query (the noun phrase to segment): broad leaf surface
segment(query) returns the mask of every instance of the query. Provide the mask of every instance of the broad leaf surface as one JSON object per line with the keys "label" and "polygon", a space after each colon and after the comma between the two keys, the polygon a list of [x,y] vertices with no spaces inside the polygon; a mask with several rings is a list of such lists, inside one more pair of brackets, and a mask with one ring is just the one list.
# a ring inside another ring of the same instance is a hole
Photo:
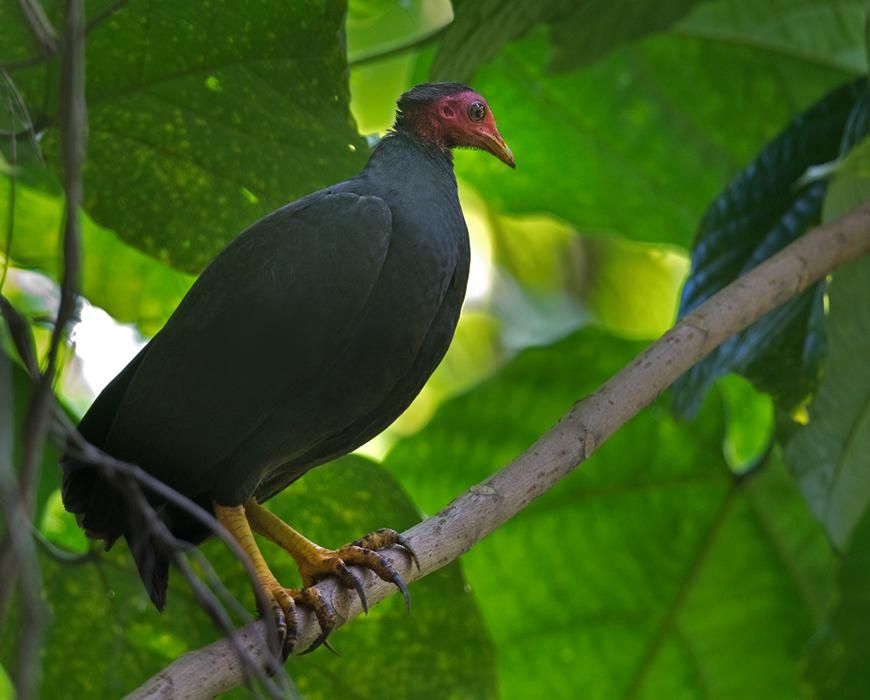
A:
{"label": "broad leaf surface", "polygon": [[870,646],[870,627],[866,624],[870,613],[870,586],[866,585],[870,577],[870,512],[856,528],[839,568],[827,618],[824,625],[810,647],[804,669],[804,676],[811,689],[809,697],[820,700],[862,700],[870,695],[870,670],[867,665],[867,650]]}
{"label": "broad leaf surface", "polygon": [[411,46],[449,25],[453,18],[453,12],[450,0],[404,0],[400,3],[393,0],[349,0],[346,25],[348,48],[348,59],[351,64],[388,53],[393,53],[402,48]]}
{"label": "broad leaf surface", "polygon": [[682,16],[700,0],[670,0],[644,5],[622,0],[582,0],[575,2],[560,0],[544,0],[540,2],[526,2],[522,0],[454,0],[456,18],[440,43],[432,68],[433,78],[440,80],[469,80],[480,65],[496,56],[503,45],[526,34],[530,28],[541,22],[548,22],[557,50],[553,64],[558,68],[574,67],[588,63],[604,55],[614,46],[665,29]]}
{"label": "broad leaf surface", "polygon": [[[615,52],[584,71],[551,75],[544,71],[549,48],[546,38],[539,30],[525,40],[512,43],[478,72],[474,85],[489,101],[503,134],[516,156],[518,168],[512,173],[494,159],[463,152],[457,153],[457,172],[477,188],[493,208],[512,215],[548,212],[566,220],[581,232],[616,233],[639,240],[689,245],[704,209],[722,187],[792,115],[842,80],[840,72],[757,50],[671,36],[656,36]],[[734,105],[752,105],[736,118]]]}
{"label": "broad leaf surface", "polygon": [[867,71],[867,62],[864,35],[864,25],[867,8],[865,0],[791,0],[776,2],[769,0],[708,0],[700,3],[672,29],[676,33],[723,42],[753,45],[771,51],[861,74]]}
{"label": "broad leaf surface", "polygon": [[[727,187],[711,204],[702,221],[692,254],[692,267],[681,298],[680,316],[687,314],[718,291],[820,222],[827,182],[814,181],[804,185],[798,181],[809,168],[833,161],[840,153],[845,127],[866,87],[862,79],[837,88],[791,122]],[[813,316],[822,306],[822,289],[817,284],[792,301],[782,305],[745,330],[732,337],[683,375],[674,387],[675,409],[685,415],[696,409],[710,384],[719,376],[732,370],[744,374],[763,390],[769,392],[787,410],[814,388],[818,370],[818,345],[809,333]]]}
{"label": "broad leaf surface", "polygon": [[[870,365],[870,306],[867,302],[870,289],[870,258],[865,257],[837,271],[829,288],[829,310],[825,324],[828,340],[824,377],[809,410],[810,422],[789,441],[787,452],[789,462],[812,509],[824,524],[836,544],[844,546],[852,529],[862,517],[870,502]],[[832,218],[869,199],[870,173],[870,140],[864,140],[849,156],[834,177],[826,205],[826,218]]]}
{"label": "broad leaf surface", "polygon": [[[232,238],[260,216],[311,191],[344,179],[362,167],[367,149],[349,115],[343,35],[344,3],[270,2],[247,5],[222,0],[201,6],[161,0],[127,4],[89,34],[87,46],[88,159],[85,168],[85,208],[92,218],[143,251],[185,271],[197,272]],[[48,125],[43,148],[52,162],[56,160],[57,140],[56,68],[52,63],[16,73],[16,80],[35,120]],[[87,7],[94,16],[108,3]]]}
{"label": "broad leaf surface", "polygon": [[[692,425],[675,423],[659,403],[623,427],[590,461],[464,556],[463,566],[497,644],[501,692],[503,698],[726,697],[799,698],[796,662],[824,603],[830,554],[822,532],[808,512],[776,453],[760,472],[742,481],[733,478],[719,450],[725,421],[719,408],[710,403]],[[586,330],[548,348],[525,351],[503,371],[471,393],[443,405],[425,432],[398,443],[385,462],[429,513],[500,466],[542,434],[575,401],[627,362],[641,346]]]}
{"label": "broad leaf surface", "polygon": [[[82,246],[84,253],[81,271],[82,293],[89,301],[110,313],[118,322],[135,323],[142,334],[151,335],[161,327],[192,283],[194,277],[174,269],[120,240],[113,232],[99,226],[86,215],[83,219]],[[11,257],[17,267],[40,271],[58,280],[60,276],[60,235],[62,230],[63,204],[61,197],[36,188],[25,181],[16,183],[14,208],[16,225],[10,250]],[[10,204],[8,179],[0,179],[0,221],[6,221]]]}
{"label": "broad leaf surface", "polygon": [[[213,641],[218,635],[208,617],[199,609],[178,573],[174,572],[166,611],[161,616],[150,604],[123,543],[109,554],[100,554],[95,561],[72,566],[43,558],[47,602],[53,618],[44,652],[42,693],[47,697],[120,697],[189,649]],[[341,657],[323,651],[289,661],[288,671],[305,698],[384,697],[384,674],[389,672],[390,698],[495,697],[494,652],[473,597],[466,589],[457,566],[451,566],[413,586],[414,612],[408,616],[400,596],[393,596],[366,616],[336,632],[332,640]],[[272,508],[322,544],[335,547],[372,529],[388,525],[402,529],[416,522],[418,515],[400,487],[379,467],[360,458],[349,458],[313,473],[271,502]],[[215,541],[202,548],[228,587],[247,609],[252,609],[252,593],[239,564]],[[290,585],[299,581],[290,557],[270,546],[263,548],[278,578]],[[13,654],[12,639],[7,632],[0,647],[4,666]],[[66,516],[67,527],[76,529],[71,517]]]}

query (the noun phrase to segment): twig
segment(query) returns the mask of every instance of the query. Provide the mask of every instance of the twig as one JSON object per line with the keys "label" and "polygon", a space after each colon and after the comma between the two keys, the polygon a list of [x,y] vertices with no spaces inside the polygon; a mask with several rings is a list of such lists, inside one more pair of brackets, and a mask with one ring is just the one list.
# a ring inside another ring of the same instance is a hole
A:
{"label": "twig", "polygon": [[21,626],[25,631],[21,644],[17,646],[16,683],[17,697],[21,699],[33,697],[36,691],[39,654],[38,648],[45,619],[45,610],[41,599],[42,579],[33,541],[30,536],[30,518],[21,495],[20,486],[12,462],[12,449],[15,425],[12,411],[11,380],[10,361],[0,350],[0,508],[5,522],[7,539],[0,560],[4,579],[9,579],[3,590],[3,604],[0,615],[5,617],[5,608],[14,588],[15,581],[20,581],[22,616]]}
{"label": "twig", "polygon": [[[838,220],[811,231],[706,301],[590,396],[578,401],[558,423],[511,463],[452,502],[440,512],[404,533],[418,553],[421,568],[418,573],[401,553],[389,553],[392,562],[407,581],[418,579],[453,561],[583,462],[614,432],[654,400],[685,371],[730,336],[743,329],[842,264],[870,252],[870,205],[864,205]],[[127,700],[166,698],[209,698],[242,682],[241,669],[226,640],[222,640],[184,655],[128,696]],[[361,613],[358,597],[329,580],[317,584],[323,595],[333,600],[340,624]],[[299,610],[297,649],[306,649],[320,631],[309,612]],[[236,633],[240,643],[252,645],[252,653],[259,654],[266,646],[258,642],[266,632],[264,621],[248,624]],[[396,591],[395,587],[366,572],[357,572],[363,575],[370,606]]]}
{"label": "twig", "polygon": [[[65,199],[64,266],[60,305],[51,340],[46,368],[33,392],[25,419],[22,443],[22,461],[18,482],[19,497],[15,505],[16,522],[10,521],[10,538],[16,537],[12,527],[24,533],[29,544],[26,550],[15,547],[17,569],[21,571],[39,571],[29,527],[45,439],[48,432],[52,401],[52,388],[59,346],[67,324],[74,312],[78,290],[80,221],[79,210],[82,199],[82,161],[85,148],[86,114],[84,91],[84,15],[83,0],[66,0],[61,62],[61,140],[63,159]],[[32,600],[26,589],[35,584],[32,580],[22,579],[25,607],[15,680],[18,697],[24,699],[32,697],[36,691],[38,681],[39,653],[45,617],[41,599]],[[21,0],[20,5],[44,52],[54,51],[57,43],[54,31],[38,4],[30,0]]]}
{"label": "twig", "polygon": [[[222,541],[242,564],[254,588],[259,609],[268,610],[269,606],[249,559],[233,536],[206,510],[135,465],[125,463],[103,452],[84,440],[61,411],[57,410],[55,416],[60,440],[67,442],[67,453],[98,469],[103,477],[116,483],[131,505],[146,521],[150,530],[169,551],[178,552],[182,547],[156,513],[142,492],[143,487],[183,510],[206,527]],[[252,675],[275,697],[282,697],[280,690],[268,676],[275,675],[285,686],[290,682],[278,660],[282,642],[277,636],[276,630],[269,628],[263,632],[270,651],[255,658],[249,655],[243,647],[230,638],[232,650],[237,652],[243,673]],[[208,592],[210,597],[204,607],[230,637],[232,629],[224,624],[224,618],[213,614],[216,608],[223,610],[219,600]],[[200,581],[188,579],[198,600],[203,601],[204,597],[197,585]]]}
{"label": "twig", "polygon": [[391,58],[405,53],[424,48],[436,42],[449,27],[450,23],[424,33],[409,42],[397,42],[391,45],[360,54],[347,62],[350,67],[359,67]]}
{"label": "twig", "polygon": [[[10,262],[14,234],[17,176],[16,171],[18,163],[17,158],[17,138],[11,134],[9,147],[11,172],[9,174],[9,191],[8,195],[6,229],[4,247],[5,253],[2,263],[2,271],[0,271],[0,294],[4,287]],[[13,95],[11,81],[5,72],[1,74],[10,92],[7,96],[7,108],[11,122],[14,111],[13,104]]]}
{"label": "twig", "polygon": [[22,493],[28,512],[32,511],[35,488],[44,439],[48,431],[51,389],[55,376],[59,349],[68,324],[74,314],[78,296],[80,269],[80,241],[81,233],[80,208],[83,196],[82,166],[86,145],[87,120],[84,87],[84,15],[83,0],[67,0],[65,7],[60,89],[61,142],[65,198],[63,244],[63,273],[60,302],[49,346],[46,367],[32,397],[25,420],[20,481]]}
{"label": "twig", "polygon": [[[57,44],[55,43],[53,47],[46,47],[50,50],[44,50],[39,54],[27,58],[19,59],[0,64],[0,70],[9,71],[31,67],[44,62],[54,57],[57,53]],[[129,0],[117,0],[113,4],[107,7],[96,16],[89,21],[85,28],[85,34],[88,35],[91,31],[95,29],[121,9],[128,4]],[[31,0],[19,0],[29,5],[39,5]],[[27,19],[32,31],[37,32],[33,24]]]}
{"label": "twig", "polygon": [[129,0],[117,0],[107,7],[89,21],[85,29],[86,35],[128,4]]}
{"label": "twig", "polygon": [[58,53],[58,38],[54,28],[48,19],[41,4],[36,0],[19,0],[18,4],[25,19],[36,41],[41,55],[49,56]]}

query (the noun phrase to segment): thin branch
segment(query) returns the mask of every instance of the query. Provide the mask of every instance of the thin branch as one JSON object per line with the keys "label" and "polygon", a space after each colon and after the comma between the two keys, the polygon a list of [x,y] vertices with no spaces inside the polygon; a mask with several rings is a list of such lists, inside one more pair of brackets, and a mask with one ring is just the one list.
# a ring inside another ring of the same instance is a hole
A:
{"label": "thin branch", "polygon": [[85,30],[86,35],[112,16],[121,9],[128,4],[129,0],[116,0],[115,2],[108,6],[102,11],[91,19],[88,23]]}
{"label": "thin branch", "polygon": [[42,6],[38,0],[19,0],[19,7],[36,41],[41,55],[48,56],[56,54],[58,50],[58,39],[56,31],[47,17]]}
{"label": "thin branch", "polygon": [[[57,53],[57,44],[42,53],[27,58],[19,59],[0,64],[0,70],[9,71],[31,67],[44,62],[54,57]],[[95,29],[121,9],[128,4],[129,0],[116,0],[113,4],[107,7],[88,22],[85,28],[85,34],[88,35],[91,31]],[[18,0],[29,5],[39,5],[32,0]],[[33,24],[30,23],[31,29],[35,31]]]}
{"label": "thin branch", "polygon": [[21,644],[17,646],[16,682],[17,698],[32,698],[36,691],[39,652],[38,648],[45,619],[45,610],[41,599],[42,577],[33,541],[30,535],[30,518],[21,495],[20,486],[13,464],[12,448],[15,425],[13,413],[11,361],[4,355],[0,357],[0,511],[6,526],[6,539],[0,558],[0,571],[7,580],[2,592],[3,597],[0,617],[5,617],[6,605],[11,598],[16,581],[20,582],[22,619],[21,626],[25,631]]}
{"label": "thin branch", "polygon": [[[14,506],[15,522],[9,520],[10,538],[16,538],[15,529],[27,538],[28,548],[15,547],[16,570],[31,573],[20,581],[25,603],[15,682],[18,697],[24,699],[34,696],[38,685],[39,654],[45,615],[41,599],[34,600],[27,590],[38,582],[39,565],[29,533],[44,442],[48,433],[53,397],[52,387],[60,342],[75,309],[78,288],[80,223],[79,210],[82,199],[82,162],[85,149],[86,113],[84,90],[84,0],[66,0],[61,62],[61,139],[66,200],[64,242],[64,271],[60,306],[52,335],[46,368],[33,392],[25,419],[22,443],[22,461],[17,487],[19,494]],[[44,51],[54,50],[57,42],[50,25],[41,10],[41,6],[32,0],[21,0],[21,7]]]}
{"label": "thin branch", "polygon": [[[11,134],[9,141],[10,162],[11,170],[8,175],[9,187],[7,206],[7,215],[4,248],[5,253],[2,263],[2,271],[0,271],[0,293],[2,293],[5,283],[10,263],[15,224],[17,173],[18,160],[17,149],[17,138]],[[2,77],[7,84],[8,93],[7,98],[7,107],[11,124],[14,108],[13,95],[11,81],[6,73],[2,73]]]}
{"label": "thin branch", "polygon": [[[407,582],[425,576],[453,561],[582,463],[614,432],[653,401],[684,372],[728,338],[805,289],[810,284],[845,263],[870,252],[870,205],[864,205],[838,220],[811,231],[706,301],[590,396],[578,401],[558,423],[511,463],[449,504],[440,512],[404,533],[418,553],[421,567],[418,573],[403,554],[394,552],[387,554]],[[163,698],[209,698],[243,682],[241,668],[226,639],[184,655],[128,696],[128,700]],[[329,580],[317,584],[322,594],[333,601],[340,625],[362,612],[357,596]],[[265,653],[265,622],[257,621],[235,632],[239,643],[252,645],[252,654]],[[370,606],[395,592],[395,587],[366,572],[358,571],[363,577]],[[298,610],[298,649],[306,649],[320,631],[309,611]]]}
{"label": "thin branch", "polygon": [[435,43],[446,31],[451,23],[447,24],[424,33],[409,42],[396,42],[391,45],[363,53],[347,61],[350,67],[362,66],[388,59],[416,50],[422,49]]}
{"label": "thin branch", "polygon": [[[142,488],[147,489],[185,512],[207,528],[224,543],[243,566],[256,592],[258,607],[268,609],[268,603],[256,577],[250,561],[236,541],[211,513],[136,466],[116,459],[87,442],[78,432],[51,393],[53,415],[53,437],[58,444],[63,445],[69,455],[99,471],[102,477],[113,483],[130,502],[130,507],[143,518],[151,532],[168,551],[176,551],[182,548],[160,519],[143,493]],[[268,676],[278,676],[277,680],[284,688],[292,687],[292,682],[283,669],[278,656],[282,646],[276,629],[269,628],[266,638],[274,652],[268,658],[265,664],[248,656],[244,649],[240,649],[241,659],[252,675],[275,697],[286,696]],[[0,294],[0,314],[5,320],[17,350],[25,365],[34,385],[40,381],[32,335],[25,319]],[[0,576],[0,593],[9,581],[15,568],[8,565],[8,558],[1,558],[0,571],[8,572],[6,576]],[[209,580],[214,581],[217,577],[207,560],[197,550],[196,554]],[[227,593],[220,582],[213,587],[221,594]],[[208,604],[220,606],[220,600],[213,597]],[[233,601],[233,607],[239,606],[238,601]],[[246,612],[241,617],[251,619]]]}

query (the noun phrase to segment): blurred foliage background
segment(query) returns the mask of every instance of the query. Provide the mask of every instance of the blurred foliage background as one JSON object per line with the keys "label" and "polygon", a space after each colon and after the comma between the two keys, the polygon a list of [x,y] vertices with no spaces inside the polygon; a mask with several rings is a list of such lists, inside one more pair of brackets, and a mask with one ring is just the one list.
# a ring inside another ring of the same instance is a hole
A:
{"label": "blurred foliage background", "polygon": [[[312,473],[273,502],[276,510],[320,543],[338,545],[383,524],[403,529],[497,469],[694,306],[809,228],[870,199],[869,103],[864,0],[611,0],[315,0],[256,3],[92,0],[87,45],[88,154],[85,169],[83,300],[56,390],[76,414],[164,322],[203,266],[243,227],[281,204],[355,173],[392,120],[395,99],[406,87],[428,80],[466,80],[487,97],[518,162],[516,173],[477,153],[457,152],[456,169],[475,254],[468,298],[451,352],[416,402],[386,433],[355,455]],[[303,698],[382,697],[385,677],[393,698],[868,698],[870,690],[870,259],[838,272],[722,346],[602,447],[588,463],[455,563],[414,586],[414,613],[407,617],[395,597],[333,635],[340,657],[323,652],[289,661],[288,668]],[[60,501],[55,451],[46,452],[35,518],[50,623],[41,659],[43,697],[118,697],[183,653],[215,638],[217,632],[181,582],[175,579],[164,616],[151,608],[124,547],[92,552]],[[58,59],[41,59],[18,2],[0,2],[0,235],[5,295],[30,322],[44,350],[57,306],[63,195],[58,178]],[[14,602],[0,636],[0,697],[10,694],[19,614]],[[252,604],[241,569],[217,543],[204,547],[231,592]],[[22,368],[13,363],[9,425],[0,435],[19,435],[30,387]],[[59,26],[62,2],[42,1],[47,17]],[[6,337],[4,362],[17,360]],[[275,572],[292,582],[295,568]]]}

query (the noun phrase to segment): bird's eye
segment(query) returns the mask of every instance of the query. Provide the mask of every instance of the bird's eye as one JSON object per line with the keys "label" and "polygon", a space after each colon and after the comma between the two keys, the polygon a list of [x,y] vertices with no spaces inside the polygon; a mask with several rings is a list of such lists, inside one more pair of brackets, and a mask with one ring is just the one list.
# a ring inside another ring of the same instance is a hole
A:
{"label": "bird's eye", "polygon": [[480,121],[484,118],[486,111],[484,104],[479,101],[475,101],[470,104],[468,110],[469,117],[474,121]]}

